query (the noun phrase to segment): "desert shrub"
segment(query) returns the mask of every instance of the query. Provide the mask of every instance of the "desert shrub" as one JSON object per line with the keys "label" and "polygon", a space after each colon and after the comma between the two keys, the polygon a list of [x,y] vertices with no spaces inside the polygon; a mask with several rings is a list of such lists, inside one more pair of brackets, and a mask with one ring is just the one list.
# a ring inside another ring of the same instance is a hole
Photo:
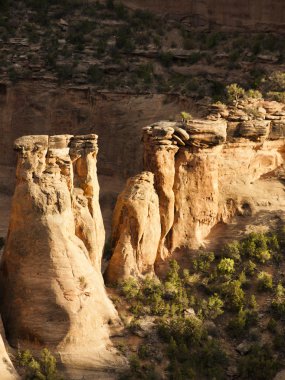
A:
{"label": "desert shrub", "polygon": [[199,316],[200,314],[203,318],[210,319],[215,319],[219,316],[224,313],[223,309],[224,303],[222,299],[215,293],[214,295],[210,296],[208,300],[202,300],[201,304],[201,308],[199,312]]}
{"label": "desert shrub", "polygon": [[249,260],[250,261],[246,261],[244,265],[244,269],[246,274],[250,276],[253,276],[256,270],[256,265],[253,261]]}
{"label": "desert shrub", "polygon": [[256,344],[251,348],[250,353],[246,355],[241,357],[238,364],[239,376],[240,379],[248,379],[265,380],[272,379],[276,373],[279,367],[278,363],[274,357],[271,349],[267,346],[261,346]]}
{"label": "desert shrub", "polygon": [[243,98],[244,98],[245,94],[245,90],[241,87],[239,86],[235,83],[232,84],[227,86],[226,87],[227,98],[230,103],[236,103]]}
{"label": "desert shrub", "polygon": [[222,258],[219,263],[217,267],[219,273],[225,276],[230,278],[234,273],[235,271],[235,264],[233,259],[229,258]]}
{"label": "desert shrub", "polygon": [[258,311],[258,303],[257,303],[255,295],[254,294],[252,295],[251,296],[249,300],[249,306],[251,309],[256,311],[257,309]]}
{"label": "desert shrub", "polygon": [[122,26],[117,32],[116,37],[117,35],[116,41],[116,45],[117,49],[122,50],[126,52],[131,53],[135,48],[134,43],[132,37],[133,34],[131,29],[127,24],[126,26]]}
{"label": "desert shrub", "polygon": [[281,92],[280,90],[280,92],[274,91],[270,91],[266,93],[267,97],[271,100],[277,101],[283,103],[285,103],[285,91]]}
{"label": "desert shrub", "polygon": [[272,301],[271,306],[273,312],[276,317],[281,318],[283,319],[285,316],[285,290],[282,284],[280,283],[278,283],[276,287],[274,292],[274,296]]}
{"label": "desert shrub", "polygon": [[137,297],[139,295],[140,289],[138,282],[133,277],[129,277],[129,278],[123,281],[120,285],[121,290],[124,296],[128,299],[133,299]]}
{"label": "desert shrub", "polygon": [[236,280],[228,282],[222,284],[221,288],[222,294],[223,294],[225,299],[226,305],[230,310],[239,310],[244,304],[245,294],[241,286],[241,282],[239,280]]}
{"label": "desert shrub", "polygon": [[206,273],[209,271],[211,264],[214,261],[215,257],[214,253],[212,252],[203,252],[194,260],[193,261],[194,270],[199,271]]}
{"label": "desert shrub", "polygon": [[56,361],[55,357],[51,354],[49,350],[45,348],[41,351],[40,358],[35,359],[29,350],[19,351],[17,357],[17,362],[19,366],[23,372],[23,375],[26,380],[62,380],[60,376],[58,375]]}
{"label": "desert shrub", "polygon": [[272,275],[264,271],[263,271],[259,273],[257,279],[258,277],[258,283],[257,283],[259,291],[265,291],[272,290],[273,286]]}
{"label": "desert shrub", "polygon": [[241,254],[246,256],[251,259],[254,259],[262,263],[264,263],[270,260],[271,259],[271,255],[269,247],[270,247],[270,237],[265,234],[259,233],[250,233],[241,243]]}
{"label": "desert shrub", "polygon": [[227,330],[229,335],[234,338],[237,338],[244,335],[248,330],[251,326],[256,325],[257,321],[257,314],[255,310],[244,309],[243,306],[236,315],[228,321]]}
{"label": "desert shrub", "polygon": [[238,241],[232,241],[232,242],[225,244],[222,249],[222,253],[221,251],[223,257],[227,257],[232,259],[235,261],[240,261],[240,245]]}
{"label": "desert shrub", "polygon": [[129,358],[130,369],[124,373],[123,372],[119,378],[119,380],[156,380],[162,379],[161,378],[161,376],[157,373],[153,364],[141,364],[139,358],[136,354],[132,354]]}
{"label": "desert shrub", "polygon": [[246,93],[246,97],[250,98],[261,99],[262,99],[262,93],[260,91],[252,89],[249,89]]}
{"label": "desert shrub", "polygon": [[280,92],[284,92],[285,90],[285,72],[277,71],[276,71],[272,73],[267,77],[263,79],[263,86],[266,90],[267,91]]}
{"label": "desert shrub", "polygon": [[270,330],[270,332],[275,334],[277,331],[278,326],[277,322],[274,318],[270,318],[269,322],[268,320],[267,328],[269,332]]}
{"label": "desert shrub", "polygon": [[227,357],[216,340],[209,340],[200,320],[194,316],[190,318],[180,318],[162,322],[159,327],[159,333],[162,339],[169,344],[168,351],[170,363],[169,368],[171,379],[182,378],[198,378],[199,374],[203,375],[207,378],[215,378],[223,379],[225,376],[224,368],[227,361]]}

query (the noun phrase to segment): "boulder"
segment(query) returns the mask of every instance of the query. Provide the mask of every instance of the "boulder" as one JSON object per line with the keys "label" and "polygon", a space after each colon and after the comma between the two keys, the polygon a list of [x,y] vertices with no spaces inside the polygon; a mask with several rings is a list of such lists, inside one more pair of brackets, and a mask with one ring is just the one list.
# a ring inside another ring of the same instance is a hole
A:
{"label": "boulder", "polygon": [[196,119],[189,121],[186,129],[189,135],[189,139],[186,144],[189,145],[201,147],[208,147],[222,144],[226,140],[227,132],[226,134],[227,127],[227,123],[224,119],[215,120]]}
{"label": "boulder", "polygon": [[254,141],[259,141],[267,137],[269,133],[270,126],[270,122],[265,120],[253,120],[251,121],[245,121],[240,123],[238,127],[236,132],[236,136],[239,137],[247,138]]}

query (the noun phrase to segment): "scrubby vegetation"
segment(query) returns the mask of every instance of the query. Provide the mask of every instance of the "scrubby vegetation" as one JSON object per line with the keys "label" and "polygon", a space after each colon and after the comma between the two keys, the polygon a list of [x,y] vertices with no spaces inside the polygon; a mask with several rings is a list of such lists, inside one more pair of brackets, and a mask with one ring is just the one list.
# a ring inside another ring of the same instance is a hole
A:
{"label": "scrubby vegetation", "polygon": [[[241,240],[229,243],[217,252],[200,252],[187,268],[182,269],[175,260],[170,262],[168,271],[164,279],[146,277],[142,282],[131,278],[120,284],[119,291],[126,301],[132,319],[128,325],[131,332],[144,338],[144,343],[139,346],[137,357],[132,356],[131,369],[126,376],[130,379],[160,379],[161,375],[154,369],[156,364],[165,369],[168,379],[222,379],[227,378],[254,379],[271,380],[278,370],[285,366],[285,352],[283,348],[285,308],[284,270],[285,266],[285,230],[281,230],[276,233],[251,233]],[[152,317],[153,326],[147,335],[141,333],[142,321]],[[153,356],[152,350],[162,350],[162,355]],[[241,356],[239,345],[247,347]]]}
{"label": "scrubby vegetation", "polygon": [[23,351],[19,351],[17,357],[17,363],[19,371],[23,379],[28,380],[63,380],[63,378],[59,376],[57,370],[57,366],[55,357],[51,354],[49,350],[45,348],[42,350],[39,358],[35,359],[31,352],[28,350]]}
{"label": "scrubby vegetation", "polygon": [[[246,92],[249,96],[258,97],[261,93],[266,97],[284,102],[284,75],[283,68],[285,49],[280,36],[274,33],[246,33],[214,31],[190,30],[188,24],[175,22],[167,17],[162,18],[145,10],[134,10],[127,7],[119,0],[92,1],[72,0],[57,1],[53,0],[2,0],[0,20],[1,38],[3,49],[0,48],[0,76],[14,83],[27,78],[40,79],[47,74],[47,78],[63,84],[89,84],[97,89],[106,89],[132,92],[173,93],[198,98],[210,96],[215,100],[226,99],[228,94],[234,101]],[[236,88],[225,89],[232,77],[231,72],[237,80]],[[195,68],[198,63],[199,69]]]}

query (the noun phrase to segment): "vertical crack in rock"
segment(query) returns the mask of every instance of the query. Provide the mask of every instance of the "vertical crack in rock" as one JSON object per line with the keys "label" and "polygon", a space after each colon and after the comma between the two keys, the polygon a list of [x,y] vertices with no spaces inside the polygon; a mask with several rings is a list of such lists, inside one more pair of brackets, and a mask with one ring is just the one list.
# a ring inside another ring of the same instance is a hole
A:
{"label": "vertical crack in rock", "polygon": [[68,368],[104,370],[107,368],[120,369],[125,366],[125,361],[112,346],[109,339],[110,327],[120,326],[120,321],[116,311],[105,290],[101,270],[101,260],[104,241],[104,230],[99,203],[99,188],[96,171],[97,135],[77,136],[59,135],[55,136],[25,136],[15,141],[15,148],[18,152],[17,181],[13,200],[9,230],[1,264],[1,294],[0,307],[8,341],[13,346],[29,347],[37,349],[48,347],[60,355],[62,361]]}

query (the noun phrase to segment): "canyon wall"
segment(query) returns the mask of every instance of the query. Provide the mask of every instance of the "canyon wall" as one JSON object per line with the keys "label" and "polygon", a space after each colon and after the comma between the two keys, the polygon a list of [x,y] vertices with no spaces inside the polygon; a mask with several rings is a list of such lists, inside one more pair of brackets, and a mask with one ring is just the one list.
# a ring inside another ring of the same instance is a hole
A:
{"label": "canyon wall", "polygon": [[[152,220],[152,230],[159,242],[155,261],[155,273],[163,273],[164,264],[168,258],[181,256],[201,247],[212,248],[229,239],[237,238],[245,233],[279,227],[285,223],[285,198],[284,189],[285,169],[284,165],[285,153],[285,113],[284,104],[251,99],[244,102],[237,107],[227,107],[221,104],[213,105],[210,114],[204,119],[185,120],[181,123],[171,122],[159,122],[143,129],[144,151],[144,168],[154,174],[154,187],[158,195],[159,205],[160,221]],[[124,252],[125,257],[120,266],[129,266],[127,245],[116,243],[122,239],[116,237],[113,242],[115,255],[111,259],[109,267],[113,266],[119,251]],[[124,231],[126,227],[129,234],[133,236],[133,229],[128,228],[132,215],[126,208],[123,219],[114,219],[114,231]],[[113,272],[109,280],[114,282],[122,279],[121,274]],[[141,241],[148,232],[149,225],[140,231]],[[131,267],[123,270],[135,274],[133,262]],[[142,248],[136,243],[132,251]],[[249,109],[255,109],[257,113],[249,113]],[[137,183],[137,192],[141,191]],[[161,233],[158,227],[160,223]]]}
{"label": "canyon wall", "polygon": [[137,8],[146,9],[161,14],[166,14],[187,21],[191,25],[195,27],[211,28],[216,27],[220,29],[243,29],[257,31],[264,31],[268,30],[276,32],[285,31],[285,12],[283,0],[263,0],[259,1],[237,0],[204,0],[200,1],[190,0],[182,0],[178,2],[170,0],[123,0],[124,4],[132,8]]}
{"label": "canyon wall", "polygon": [[[140,131],[143,126],[166,117],[173,117],[184,109],[193,109],[193,101],[174,95],[159,95],[145,94],[139,95],[102,92],[92,91],[88,86],[64,88],[48,82],[29,81],[17,83],[13,86],[0,85],[0,147],[1,151],[0,162],[0,193],[12,194],[15,184],[14,170],[16,163],[13,148],[14,139],[24,135],[53,134],[74,134],[95,133],[100,136],[100,153],[98,161],[98,175],[102,190],[100,194],[100,199],[107,235],[110,233],[111,216],[117,195],[123,188],[126,178],[137,173],[142,167],[142,150],[140,144]],[[6,197],[2,208],[4,213],[7,202]],[[6,224],[2,228],[3,232],[1,236],[5,236]]]}
{"label": "canyon wall", "polygon": [[110,334],[120,328],[120,321],[115,308],[106,293],[101,272],[101,261],[105,235],[99,203],[99,188],[96,169],[97,143],[97,135],[91,134],[78,136],[66,135],[49,136],[45,135],[24,136],[16,140],[14,148],[18,151],[17,180],[13,200],[8,234],[1,262],[0,273],[1,277],[0,308],[8,341],[13,347],[30,348],[38,350],[47,347],[58,356],[68,371],[76,368],[83,375],[85,370],[94,369],[101,372],[115,368],[119,370],[127,364],[113,347],[109,339]]}

